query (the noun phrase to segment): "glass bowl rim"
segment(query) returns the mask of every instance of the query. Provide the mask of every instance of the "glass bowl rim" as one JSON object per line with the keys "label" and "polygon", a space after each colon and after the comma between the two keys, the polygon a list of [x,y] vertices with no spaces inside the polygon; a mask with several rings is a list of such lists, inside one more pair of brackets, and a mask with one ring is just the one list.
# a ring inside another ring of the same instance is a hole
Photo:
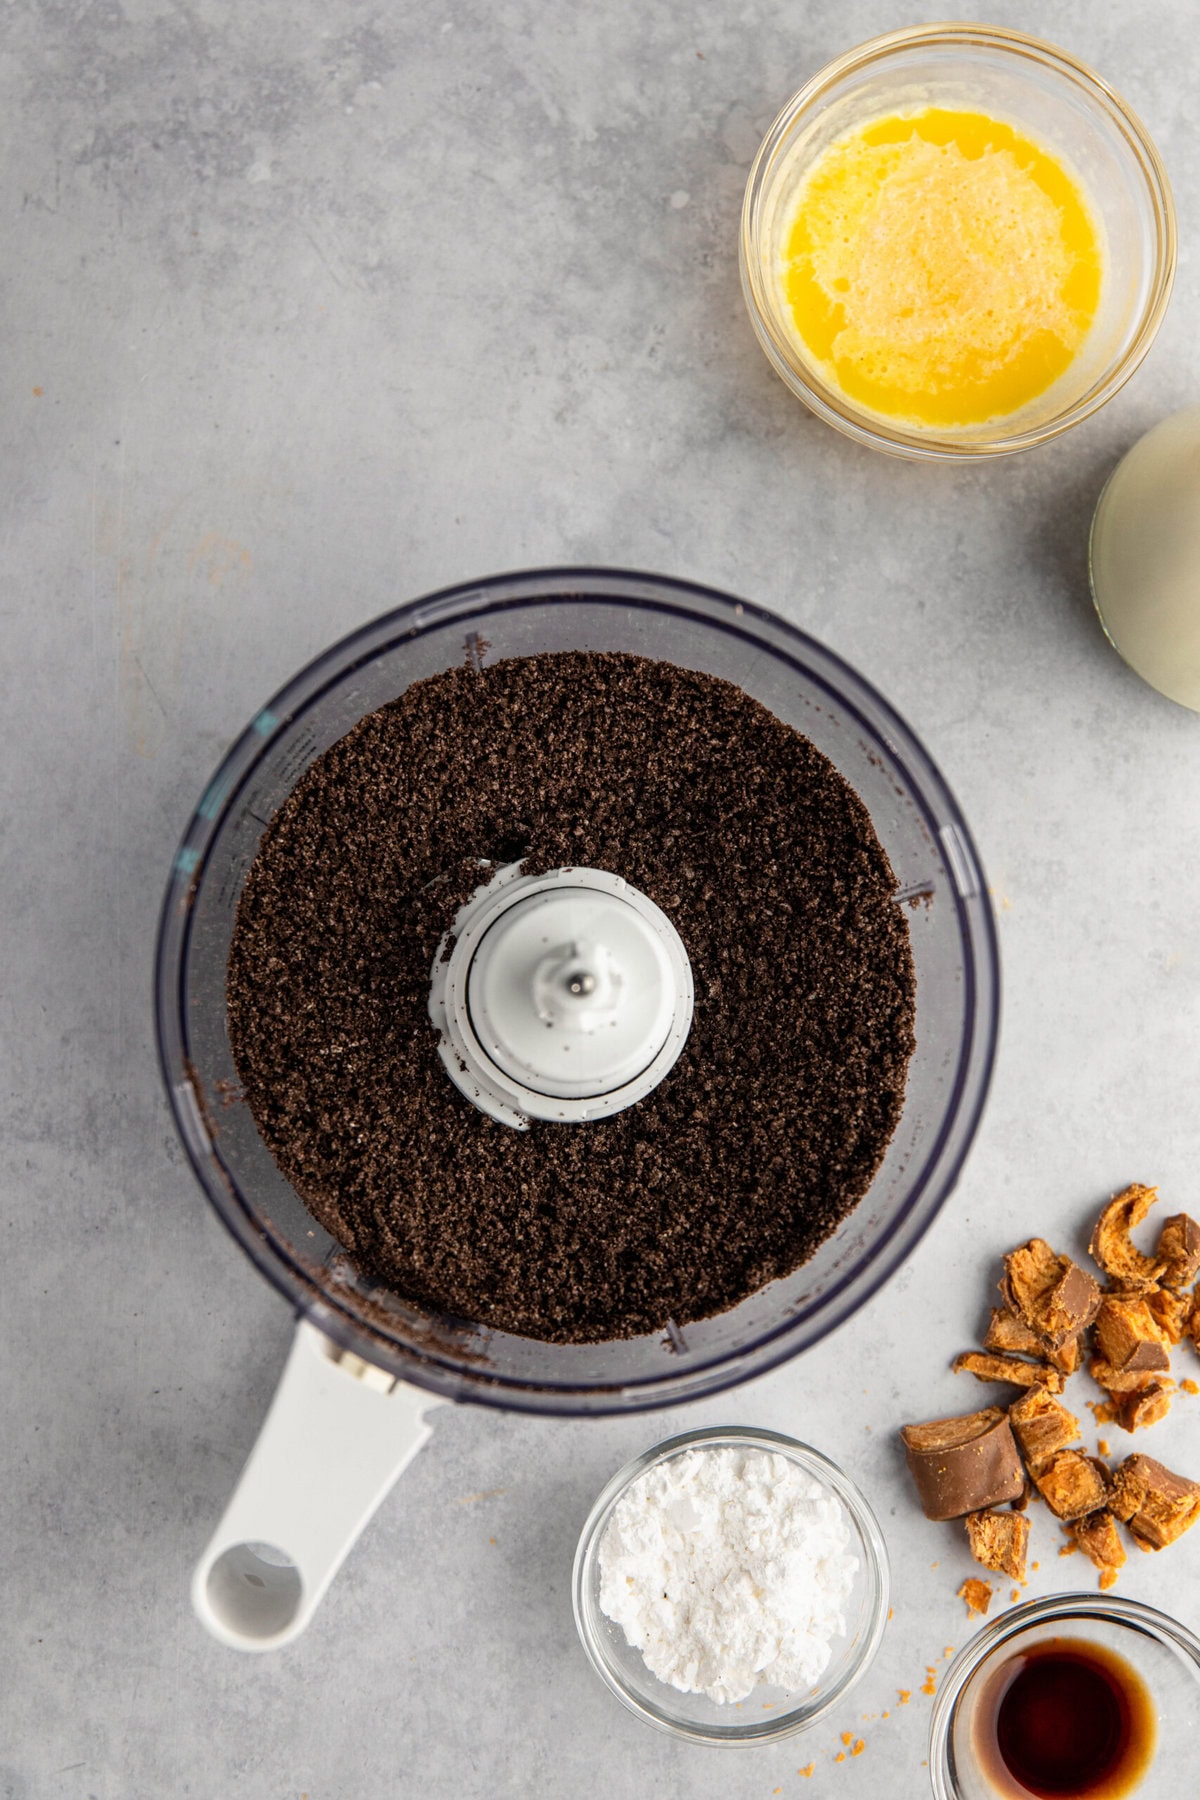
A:
{"label": "glass bowl rim", "polygon": [[[1177,221],[1172,189],[1164,163],[1147,128],[1121,95],[1087,64],[1052,42],[1011,28],[969,23],[942,23],[905,28],[868,39],[824,65],[782,107],[758,147],[745,188],[739,237],[739,266],[743,295],[757,340],[776,374],[820,419],[860,443],[883,452],[919,460],[951,462],[1012,454],[1045,443],[1093,414],[1119,391],[1149,353],[1169,304],[1177,264]],[[773,322],[759,265],[758,215],[769,169],[780,144],[803,114],[817,111],[830,92],[847,74],[910,50],[957,44],[980,47],[1025,61],[1038,60],[1059,70],[1108,114],[1132,148],[1150,196],[1157,238],[1153,277],[1133,338],[1122,355],[1074,404],[1038,425],[968,442],[936,432],[909,431],[855,406],[805,365]]]}
{"label": "glass bowl rim", "polygon": [[981,1629],[957,1654],[946,1673],[934,1703],[929,1730],[929,1769],[935,1800],[959,1800],[959,1791],[951,1779],[947,1764],[953,1720],[958,1701],[975,1672],[993,1651],[1036,1625],[1058,1621],[1094,1620],[1141,1632],[1182,1653],[1191,1662],[1200,1685],[1200,1638],[1178,1620],[1145,1602],[1102,1593],[1064,1592],[1023,1602]]}
{"label": "glass bowl rim", "polygon": [[[889,1620],[890,1566],[884,1537],[875,1512],[860,1487],[829,1457],[805,1442],[767,1428],[715,1426],[679,1433],[652,1446],[619,1469],[601,1489],[580,1532],[572,1568],[572,1604],[578,1636],[590,1665],[607,1687],[633,1715],[667,1733],[691,1741],[719,1745],[761,1744],[790,1737],[816,1723],[847,1695],[874,1661]],[[637,1696],[610,1664],[592,1624],[586,1595],[605,1528],[623,1494],[647,1470],[695,1448],[704,1446],[749,1448],[782,1454],[833,1492],[848,1513],[856,1531],[871,1598],[870,1618],[857,1653],[838,1682],[815,1706],[795,1705],[769,1721],[708,1727],[675,1717]]]}
{"label": "glass bowl rim", "polygon": [[[648,1410],[713,1393],[771,1369],[826,1336],[875,1294],[907,1259],[951,1195],[978,1129],[994,1068],[999,1029],[1000,983],[997,923],[976,847],[958,802],[927,749],[888,700],[836,652],[764,607],[687,579],[599,566],[554,566],[503,573],[452,586],[401,604],[342,636],[309,661],[260,708],[217,765],[175,851],[160,913],[154,972],[157,1048],[168,1102],[188,1163],[218,1216],[267,1282],[341,1347],[447,1398],[536,1413],[608,1413]],[[222,824],[280,729],[355,670],[405,639],[451,622],[469,625],[482,611],[511,610],[552,601],[634,606],[684,618],[753,644],[822,689],[894,760],[926,824],[954,831],[956,844],[943,843],[972,1009],[961,1044],[951,1103],[903,1209],[869,1256],[838,1277],[816,1307],[780,1320],[733,1351],[719,1349],[690,1367],[611,1385],[477,1370],[444,1351],[382,1339],[335,1289],[324,1287],[252,1207],[221,1160],[192,1094],[184,990],[194,893]],[[976,882],[969,895],[962,889],[958,857]]]}

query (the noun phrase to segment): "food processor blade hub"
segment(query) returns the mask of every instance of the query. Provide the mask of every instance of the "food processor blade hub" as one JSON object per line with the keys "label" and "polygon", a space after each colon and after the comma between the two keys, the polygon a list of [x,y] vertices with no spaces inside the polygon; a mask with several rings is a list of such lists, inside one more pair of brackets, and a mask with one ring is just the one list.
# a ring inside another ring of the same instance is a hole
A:
{"label": "food processor blade hub", "polygon": [[678,1059],[690,1028],[695,997],[690,962],[675,926],[653,900],[610,871],[570,867],[527,876],[517,862],[497,869],[461,908],[438,950],[431,973],[429,1014],[439,1032],[442,1062],[458,1089],[486,1114],[519,1129],[532,1118],[572,1123],[612,1115],[647,1096]]}

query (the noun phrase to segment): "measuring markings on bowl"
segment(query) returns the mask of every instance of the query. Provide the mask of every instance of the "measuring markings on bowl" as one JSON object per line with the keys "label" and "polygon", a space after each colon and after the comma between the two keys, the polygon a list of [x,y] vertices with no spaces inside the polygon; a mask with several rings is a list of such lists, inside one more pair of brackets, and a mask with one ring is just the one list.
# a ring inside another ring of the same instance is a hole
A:
{"label": "measuring markings on bowl", "polygon": [[947,864],[960,897],[965,901],[977,897],[980,892],[980,885],[974,859],[958,829],[952,822],[939,827],[939,837],[946,854]]}

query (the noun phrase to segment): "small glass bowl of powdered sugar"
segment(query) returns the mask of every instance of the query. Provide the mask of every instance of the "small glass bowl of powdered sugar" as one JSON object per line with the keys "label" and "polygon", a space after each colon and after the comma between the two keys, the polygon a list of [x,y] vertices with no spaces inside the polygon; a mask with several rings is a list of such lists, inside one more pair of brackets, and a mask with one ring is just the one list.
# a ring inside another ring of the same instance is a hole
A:
{"label": "small glass bowl of powdered sugar", "polygon": [[587,1655],[606,1684],[638,1717],[673,1734],[708,1743],[762,1743],[804,1730],[843,1698],[867,1668],[880,1644],[888,1613],[888,1566],[882,1535],[872,1510],[854,1483],[829,1459],[802,1443],[770,1431],[717,1428],[686,1433],[658,1445],[621,1470],[602,1491],[581,1534],[574,1565],[573,1592],[577,1627]]}

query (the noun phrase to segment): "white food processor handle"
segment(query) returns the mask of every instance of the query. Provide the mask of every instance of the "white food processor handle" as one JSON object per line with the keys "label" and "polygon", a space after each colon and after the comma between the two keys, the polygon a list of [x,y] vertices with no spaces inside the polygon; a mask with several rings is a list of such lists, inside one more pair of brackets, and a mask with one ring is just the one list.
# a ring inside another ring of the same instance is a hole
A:
{"label": "white food processor handle", "polygon": [[267,1651],[288,1644],[305,1629],[338,1568],[392,1485],[431,1433],[423,1415],[438,1399],[343,1350],[303,1319],[297,1326],[290,1355],[263,1426],[224,1515],[193,1575],[192,1598],[195,1612],[212,1635],[226,1645],[248,1651]]}

